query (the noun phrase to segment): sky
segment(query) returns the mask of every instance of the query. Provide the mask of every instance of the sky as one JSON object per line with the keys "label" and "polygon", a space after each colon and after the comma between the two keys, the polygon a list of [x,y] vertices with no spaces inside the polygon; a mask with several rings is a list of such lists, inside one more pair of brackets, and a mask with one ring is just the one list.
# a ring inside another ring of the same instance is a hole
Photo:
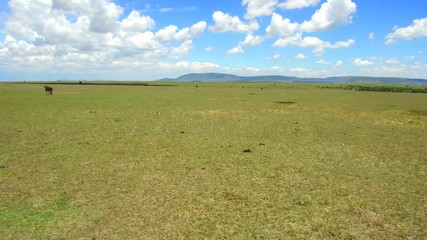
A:
{"label": "sky", "polygon": [[302,77],[367,76],[422,78],[427,79],[427,0],[182,0],[178,1],[158,0],[0,0],[0,81],[39,80],[152,80],[169,77],[173,78],[189,73],[219,72],[245,76],[264,75],[281,75]]}

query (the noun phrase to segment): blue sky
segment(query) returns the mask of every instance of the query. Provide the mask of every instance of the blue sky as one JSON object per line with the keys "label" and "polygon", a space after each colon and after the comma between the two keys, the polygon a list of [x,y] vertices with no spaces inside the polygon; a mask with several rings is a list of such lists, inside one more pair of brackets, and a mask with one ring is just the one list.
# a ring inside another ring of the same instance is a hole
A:
{"label": "blue sky", "polygon": [[183,0],[179,1],[151,0],[11,0],[0,2],[0,80],[54,80],[61,79],[152,80],[165,77],[175,77],[192,72],[219,72],[243,75],[266,75],[274,74],[305,77],[321,77],[354,75],[427,78],[427,1],[421,0],[246,0],[239,1],[225,0]]}

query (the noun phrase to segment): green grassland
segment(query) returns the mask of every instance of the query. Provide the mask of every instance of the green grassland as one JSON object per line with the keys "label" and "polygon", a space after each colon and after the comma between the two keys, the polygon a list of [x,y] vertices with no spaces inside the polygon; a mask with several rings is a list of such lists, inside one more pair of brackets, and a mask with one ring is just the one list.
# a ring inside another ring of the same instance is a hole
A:
{"label": "green grassland", "polygon": [[46,97],[41,84],[5,84],[0,85],[0,239],[279,239],[427,239],[427,94],[347,91],[342,89],[325,89],[324,85],[256,83],[196,83],[180,83],[175,86],[125,86],[53,85],[55,94]]}

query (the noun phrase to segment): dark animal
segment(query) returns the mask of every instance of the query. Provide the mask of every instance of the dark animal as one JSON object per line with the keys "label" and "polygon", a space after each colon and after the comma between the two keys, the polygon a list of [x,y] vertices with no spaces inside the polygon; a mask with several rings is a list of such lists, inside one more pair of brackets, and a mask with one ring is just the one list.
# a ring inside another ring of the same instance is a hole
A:
{"label": "dark animal", "polygon": [[46,92],[46,95],[52,95],[53,93],[53,88],[49,86],[43,86]]}

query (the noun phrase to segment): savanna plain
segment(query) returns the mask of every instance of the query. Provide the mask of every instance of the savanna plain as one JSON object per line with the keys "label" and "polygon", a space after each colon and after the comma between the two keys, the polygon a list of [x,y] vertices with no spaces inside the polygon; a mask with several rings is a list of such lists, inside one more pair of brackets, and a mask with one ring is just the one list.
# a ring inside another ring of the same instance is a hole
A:
{"label": "savanna plain", "polygon": [[326,88],[321,84],[261,83],[196,83],[178,83],[172,86],[53,85],[53,96],[46,96],[41,84],[22,84],[0,83],[0,239],[427,239],[427,94],[371,92]]}

